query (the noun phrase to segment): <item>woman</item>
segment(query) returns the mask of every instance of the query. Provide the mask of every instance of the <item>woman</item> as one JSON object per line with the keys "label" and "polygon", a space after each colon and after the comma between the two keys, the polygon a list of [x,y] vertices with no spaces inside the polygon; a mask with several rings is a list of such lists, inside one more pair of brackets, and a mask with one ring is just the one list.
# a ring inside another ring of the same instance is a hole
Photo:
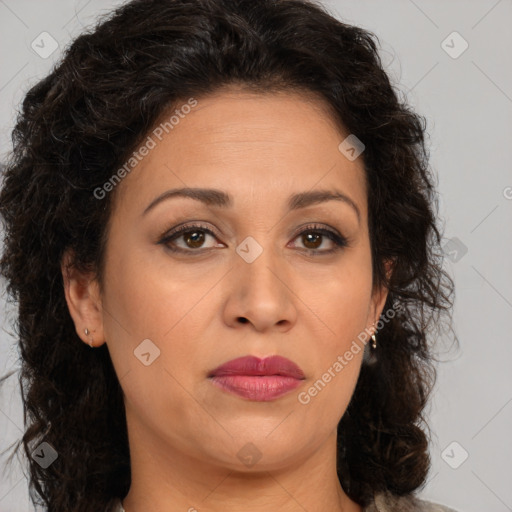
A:
{"label": "woman", "polygon": [[0,211],[5,223],[5,246],[0,268],[13,298],[19,301],[19,336],[24,404],[29,420],[21,442],[29,457],[31,487],[51,511],[310,510],[365,511],[452,510],[417,498],[415,493],[424,485],[429,467],[427,428],[422,415],[434,381],[430,334],[452,305],[453,281],[442,269],[433,185],[424,143],[424,120],[399,101],[380,62],[372,34],[332,18],[322,7],[305,0],[133,0],[72,42],[59,65],[27,94],[13,134],[14,149],[0,196]]}

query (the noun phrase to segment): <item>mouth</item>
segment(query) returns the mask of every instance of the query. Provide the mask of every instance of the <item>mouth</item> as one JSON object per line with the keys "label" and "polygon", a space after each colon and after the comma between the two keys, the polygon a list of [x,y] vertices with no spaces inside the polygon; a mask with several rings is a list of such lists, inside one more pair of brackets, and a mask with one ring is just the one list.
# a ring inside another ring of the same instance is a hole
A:
{"label": "mouth", "polygon": [[227,362],[210,372],[208,376],[212,384],[227,392],[251,401],[271,401],[287,394],[301,385],[305,377],[304,373],[298,365],[286,358],[279,356],[273,356],[262,359],[252,356],[245,356]]}

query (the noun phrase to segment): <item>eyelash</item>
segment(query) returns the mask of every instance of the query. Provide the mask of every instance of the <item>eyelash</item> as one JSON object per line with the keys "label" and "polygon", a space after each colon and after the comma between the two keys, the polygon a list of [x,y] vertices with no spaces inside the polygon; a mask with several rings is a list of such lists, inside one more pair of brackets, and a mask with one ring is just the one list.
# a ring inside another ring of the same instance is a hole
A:
{"label": "eyelash", "polygon": [[[348,246],[348,238],[339,235],[335,232],[321,227],[315,224],[304,226],[303,230],[295,234],[294,239],[305,233],[311,232],[325,236],[335,243],[335,247],[328,250],[308,249],[301,249],[315,255],[326,255],[334,253]],[[188,253],[195,253],[204,252],[206,249],[184,249],[171,246],[169,243],[184,234],[196,231],[202,231],[216,238],[218,237],[208,228],[199,224],[183,225],[166,235],[157,243],[164,244],[171,252]]]}

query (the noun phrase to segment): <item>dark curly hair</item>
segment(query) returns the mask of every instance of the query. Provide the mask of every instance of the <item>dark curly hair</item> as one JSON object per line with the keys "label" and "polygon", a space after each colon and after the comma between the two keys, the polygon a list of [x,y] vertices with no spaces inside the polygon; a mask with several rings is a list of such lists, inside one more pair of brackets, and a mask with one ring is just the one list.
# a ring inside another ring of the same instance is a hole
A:
{"label": "dark curly hair", "polygon": [[[93,192],[105,183],[147,135],[167,109],[190,97],[198,98],[234,83],[254,92],[300,91],[316,93],[326,102],[339,125],[365,143],[364,159],[374,286],[385,284],[389,291],[384,310],[401,306],[379,332],[378,361],[362,366],[354,394],[338,428],[338,477],[349,498],[366,507],[375,494],[386,490],[399,496],[412,493],[424,485],[430,464],[425,407],[435,382],[433,330],[453,305],[454,283],[442,266],[441,234],[437,216],[437,200],[425,142],[426,120],[412,111],[391,84],[379,58],[377,36],[361,28],[341,22],[312,0],[132,0],[100,18],[94,27],[75,38],[51,73],[27,91],[12,134],[13,150],[6,165],[0,197],[0,214],[4,224],[4,244],[0,272],[7,282],[8,300],[18,303],[15,331],[19,342],[21,369],[19,377],[26,430],[15,451],[23,444],[30,468],[30,495],[53,511],[106,511],[127,494],[132,478],[122,389],[112,364],[106,344],[92,351],[79,339],[65,300],[61,264],[65,250],[72,249],[76,268],[94,272],[102,284],[107,227],[116,190],[99,201]],[[57,448],[58,459],[44,470],[30,455],[42,440]],[[394,261],[392,276],[386,276],[385,260]]]}

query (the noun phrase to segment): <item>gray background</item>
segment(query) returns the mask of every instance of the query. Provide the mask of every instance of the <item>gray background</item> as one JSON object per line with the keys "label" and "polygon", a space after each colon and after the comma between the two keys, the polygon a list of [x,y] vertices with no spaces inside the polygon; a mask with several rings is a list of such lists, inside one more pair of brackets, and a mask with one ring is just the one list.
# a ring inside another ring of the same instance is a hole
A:
{"label": "gray background", "polygon": [[[325,0],[324,4],[340,19],[373,31],[381,41],[381,55],[393,81],[415,109],[429,120],[431,162],[439,178],[440,211],[444,226],[447,258],[446,267],[457,283],[453,326],[460,340],[460,349],[450,348],[450,336],[440,340],[439,379],[428,411],[433,435],[431,450],[433,463],[428,482],[420,496],[454,507],[461,512],[493,512],[512,511],[512,446],[508,434],[512,431],[512,389],[510,320],[512,316],[512,222],[512,57],[512,0],[447,1],[395,0]],[[121,3],[108,0],[71,1],[67,0],[0,0],[0,36],[1,58],[0,95],[0,162],[10,148],[10,136],[16,107],[30,86],[47,73],[69,41],[100,14]],[[0,391],[0,451],[22,434],[23,417],[16,377],[11,377]],[[0,511],[32,511],[21,464],[15,460],[11,469],[5,470],[5,456],[0,461]],[[2,300],[0,307],[2,329],[0,333],[0,370],[3,374],[16,365],[17,353],[8,323],[13,311]],[[50,33],[60,46],[48,58],[42,58],[30,46],[42,31]],[[459,55],[466,40],[469,47]]]}

